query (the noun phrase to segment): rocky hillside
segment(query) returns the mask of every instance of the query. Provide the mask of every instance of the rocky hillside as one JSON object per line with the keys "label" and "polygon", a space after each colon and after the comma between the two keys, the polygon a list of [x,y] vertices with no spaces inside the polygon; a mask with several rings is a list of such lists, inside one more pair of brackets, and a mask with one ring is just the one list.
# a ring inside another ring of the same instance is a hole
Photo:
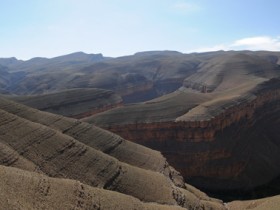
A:
{"label": "rocky hillside", "polygon": [[[1,194],[6,196],[1,196],[1,205],[9,208],[40,209],[48,206],[54,209],[60,208],[65,209],[73,208],[82,209],[131,209],[134,205],[136,209],[146,208],[151,209],[177,209],[184,208],[189,209],[193,208],[204,209],[225,209],[223,203],[215,199],[210,198],[196,189],[185,184],[182,177],[168,164],[163,156],[158,152],[127,141],[111,133],[77,120],[39,111],[1,98],[0,103],[0,139],[1,150],[0,159],[1,165],[0,169],[1,177]],[[110,200],[120,200],[117,205]]]}
{"label": "rocky hillside", "polygon": [[169,210],[179,210],[184,208],[173,206],[154,204],[145,203],[133,197],[123,194],[90,186],[82,183],[79,181],[61,178],[51,178],[48,176],[41,174],[18,169],[11,167],[0,166],[0,173],[1,177],[0,184],[0,190],[1,198],[0,196],[1,208],[6,209],[27,209],[31,210],[52,209],[59,209],[63,210],[74,209],[88,210],[109,209],[121,209],[128,210],[132,209],[139,210],[145,209],[150,210],[159,210],[164,209]]}
{"label": "rocky hillside", "polygon": [[174,170],[160,153],[125,140],[114,134],[104,130],[76,120],[40,111],[0,98],[0,195],[1,208],[6,209],[51,209],[110,210],[129,209],[164,210],[195,209],[212,210],[273,209],[277,209],[279,202],[279,196],[251,201],[235,201],[227,204],[209,197],[204,193],[185,183],[179,173]]}

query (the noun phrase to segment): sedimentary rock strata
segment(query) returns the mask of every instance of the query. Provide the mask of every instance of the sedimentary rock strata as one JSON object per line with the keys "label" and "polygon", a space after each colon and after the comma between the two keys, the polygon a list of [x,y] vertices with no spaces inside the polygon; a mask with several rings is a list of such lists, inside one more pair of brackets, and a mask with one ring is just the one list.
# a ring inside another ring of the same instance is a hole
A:
{"label": "sedimentary rock strata", "polygon": [[[265,185],[275,179],[280,175],[279,167],[280,142],[277,140],[279,136],[276,131],[279,124],[280,81],[276,78],[269,81],[261,83],[246,90],[246,94],[225,98],[222,95],[213,99],[203,98],[199,105],[193,106],[186,104],[185,107],[190,107],[185,114],[178,116],[179,109],[171,116],[162,122],[157,120],[147,112],[142,114],[150,117],[139,119],[137,122],[135,117],[128,120],[118,121],[118,116],[124,115],[128,111],[128,116],[133,116],[133,110],[136,117],[139,109],[137,105],[130,107],[113,110],[106,113],[84,119],[102,126],[120,135],[125,138],[152,148],[162,151],[172,165],[183,174],[184,178],[202,189],[208,190],[216,192],[237,190],[244,191],[249,191],[259,186]],[[158,101],[150,102],[155,106],[160,107],[167,99],[163,99]],[[151,112],[150,103],[139,105],[142,111],[146,109]],[[183,98],[184,93],[178,93]],[[259,176],[253,176],[256,172]],[[163,116],[168,115],[164,113]]]}
{"label": "sedimentary rock strata", "polygon": [[[174,206],[186,208],[191,208],[195,205],[201,209],[216,206],[220,209],[225,209],[222,202],[206,197],[200,199],[193,193],[186,188],[182,178],[166,161],[160,153],[127,141],[111,133],[77,120],[39,111],[1,98],[0,103],[0,136],[2,151],[0,155],[2,165],[16,167],[30,172],[15,171],[3,168],[5,174],[16,173],[23,180],[22,184],[15,182],[22,191],[31,180],[42,184],[42,191],[45,195],[42,205],[49,205],[52,199],[56,202],[52,205],[58,205],[56,199],[51,197],[62,189],[66,181],[47,178],[51,177],[76,180],[66,184],[65,188],[77,186],[83,191],[83,186],[90,191],[103,193],[106,201],[106,192],[94,188],[100,188],[117,192],[134,197],[136,204],[142,206],[141,202],[151,202],[156,204],[153,208],[158,209],[157,204]],[[28,203],[23,197],[19,203],[5,201],[5,205],[21,205],[36,209],[36,205],[41,205],[38,201],[42,198],[40,194],[33,198],[35,203]],[[1,184],[5,189],[14,182],[8,179]],[[12,190],[8,196],[14,196],[16,200],[18,195]],[[32,187],[29,193],[34,193],[40,189]],[[93,202],[97,205],[95,200],[88,199],[82,203]],[[62,188],[56,187],[53,183],[62,183]],[[49,177],[36,175],[32,178],[35,172]],[[58,199],[64,199],[64,194]],[[74,205],[69,199],[70,205]],[[109,209],[113,209],[108,203]],[[82,205],[81,209],[86,208]]]}

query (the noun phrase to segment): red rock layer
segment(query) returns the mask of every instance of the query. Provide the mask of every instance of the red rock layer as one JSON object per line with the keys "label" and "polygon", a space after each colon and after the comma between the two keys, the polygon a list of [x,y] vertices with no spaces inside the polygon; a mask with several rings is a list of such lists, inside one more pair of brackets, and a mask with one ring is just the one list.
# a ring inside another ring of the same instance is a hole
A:
{"label": "red rock layer", "polygon": [[261,108],[263,105],[271,102],[280,99],[280,90],[274,90],[261,94],[253,100],[248,103],[243,103],[239,105],[231,107],[224,111],[220,114],[214,117],[210,120],[200,121],[192,121],[170,122],[141,123],[133,124],[107,126],[106,128],[113,132],[118,134],[127,139],[139,142],[143,142],[152,140],[156,140],[160,142],[173,139],[177,141],[183,141],[181,142],[190,141],[196,142],[205,141],[211,141],[215,140],[215,134],[220,131],[234,123],[238,123],[240,120],[244,119],[248,120],[253,118],[254,113],[256,109]]}

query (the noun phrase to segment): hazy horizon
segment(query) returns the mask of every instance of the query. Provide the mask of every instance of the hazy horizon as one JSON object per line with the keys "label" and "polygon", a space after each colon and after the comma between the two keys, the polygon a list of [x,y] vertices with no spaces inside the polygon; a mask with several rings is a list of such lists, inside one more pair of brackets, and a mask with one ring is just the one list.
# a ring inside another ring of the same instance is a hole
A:
{"label": "hazy horizon", "polygon": [[27,60],[34,57],[45,57],[49,58],[81,51],[94,54],[101,53],[105,56],[114,57],[129,55],[144,51],[165,50],[178,51],[184,53],[224,50],[261,50],[280,51],[280,34],[278,30],[278,10],[280,2],[275,0],[251,0],[243,1],[239,0],[233,1],[215,0],[211,1],[201,0],[183,0],[177,1],[165,0],[161,1],[155,0],[138,2],[125,0],[114,1],[110,0],[101,1],[93,0],[51,0],[47,1],[35,0],[20,1],[13,0],[0,3],[3,11],[0,15],[1,27],[0,31],[2,36],[1,43],[0,57],[15,57],[22,60]]}

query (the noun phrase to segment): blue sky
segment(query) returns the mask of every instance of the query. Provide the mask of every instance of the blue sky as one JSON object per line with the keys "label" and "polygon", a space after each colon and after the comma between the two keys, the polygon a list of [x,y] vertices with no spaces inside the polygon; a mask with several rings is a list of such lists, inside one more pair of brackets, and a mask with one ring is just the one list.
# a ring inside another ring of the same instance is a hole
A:
{"label": "blue sky", "polygon": [[279,11],[280,5],[280,0],[144,0],[26,0],[0,0],[0,57],[10,57],[14,56],[20,59],[28,59],[32,57],[53,57],[78,51],[83,51],[87,53],[102,53],[107,56],[119,56],[133,54],[140,51],[157,50],[174,50],[187,53],[220,50],[241,50],[245,49],[254,50],[267,50],[280,51],[280,15]]}

